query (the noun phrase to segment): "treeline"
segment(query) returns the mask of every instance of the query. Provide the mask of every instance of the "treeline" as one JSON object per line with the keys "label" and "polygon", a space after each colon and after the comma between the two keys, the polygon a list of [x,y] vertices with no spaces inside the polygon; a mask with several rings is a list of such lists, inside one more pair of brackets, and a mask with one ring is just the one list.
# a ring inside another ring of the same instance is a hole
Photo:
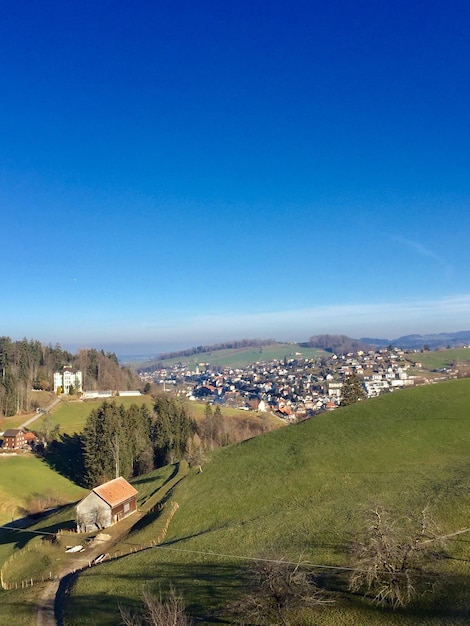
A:
{"label": "treeline", "polygon": [[311,336],[308,342],[298,344],[302,347],[310,347],[322,349],[329,352],[337,354],[346,354],[350,352],[356,352],[360,350],[369,350],[370,346],[359,340],[343,335],[327,335],[321,335]]}
{"label": "treeline", "polygon": [[135,373],[128,368],[121,366],[115,353],[92,349],[81,349],[76,356],[74,356],[71,364],[74,368],[82,371],[83,377],[83,387],[87,390],[127,390],[140,388],[140,380]]}
{"label": "treeline", "polygon": [[0,337],[0,416],[8,416],[38,408],[33,390],[53,391],[53,375],[55,371],[60,371],[66,364],[83,371],[83,385],[85,389],[131,389],[139,385],[138,380],[130,370],[121,367],[115,354],[87,348],[74,355],[64,349],[58,344],[54,348],[50,345],[46,346],[35,340],[12,341],[9,337]]}
{"label": "treeline", "polygon": [[170,464],[182,459],[186,450],[188,439],[197,431],[196,423],[190,418],[182,404],[175,399],[162,397],[156,399],[153,413],[145,406],[132,405],[128,408],[111,402],[104,402],[101,407],[91,412],[81,437],[83,448],[84,483],[91,487],[118,476],[129,478],[147,473],[154,468]]}
{"label": "treeline", "polygon": [[147,473],[155,468],[174,463],[184,458],[192,465],[199,465],[203,463],[205,453],[215,448],[244,440],[264,432],[268,428],[250,419],[240,420],[225,417],[219,407],[206,406],[204,417],[197,424],[180,399],[168,396],[157,396],[154,402],[153,412],[147,405],[138,406],[134,404],[127,408],[112,401],[106,401],[90,413],[82,433],[71,436],[52,433],[49,441],[43,452],[46,461],[55,469],[77,483],[91,488],[118,476],[128,479]]}
{"label": "treeline", "polygon": [[202,345],[179,351],[161,353],[156,357],[151,365],[144,368],[139,368],[140,373],[150,371],[154,368],[156,362],[158,362],[170,359],[188,357],[220,350],[231,349],[238,349],[250,347],[260,347],[270,345],[274,345],[278,343],[276,340],[272,339],[260,340],[262,339],[243,339],[239,340],[235,340],[209,345]]}

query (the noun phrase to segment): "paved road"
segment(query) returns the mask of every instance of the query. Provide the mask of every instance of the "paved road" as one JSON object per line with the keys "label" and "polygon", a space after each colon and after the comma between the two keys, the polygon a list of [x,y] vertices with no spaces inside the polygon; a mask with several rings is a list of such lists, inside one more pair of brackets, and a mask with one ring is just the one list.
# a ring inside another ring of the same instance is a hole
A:
{"label": "paved road", "polygon": [[53,400],[53,402],[46,407],[45,411],[42,411],[34,415],[18,427],[21,428],[26,428],[32,423],[38,419],[42,417],[43,417],[44,413],[47,413],[62,400],[58,397]]}

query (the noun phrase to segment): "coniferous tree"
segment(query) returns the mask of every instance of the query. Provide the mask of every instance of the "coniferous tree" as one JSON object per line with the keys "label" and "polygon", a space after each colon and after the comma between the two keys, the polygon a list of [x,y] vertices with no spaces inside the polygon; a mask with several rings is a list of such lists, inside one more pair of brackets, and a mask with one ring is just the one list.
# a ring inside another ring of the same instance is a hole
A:
{"label": "coniferous tree", "polygon": [[341,392],[342,394],[342,398],[340,404],[342,406],[347,406],[355,403],[361,400],[367,398],[361,382],[355,373],[351,375],[347,376],[343,384]]}
{"label": "coniferous tree", "polygon": [[123,423],[123,430],[127,449],[129,456],[130,471],[134,476],[150,471],[153,467],[153,448],[150,436],[150,431],[151,421],[150,412],[146,405],[139,407],[133,403],[127,410]]}
{"label": "coniferous tree", "polygon": [[95,486],[115,477],[117,467],[126,469],[125,446],[122,440],[122,418],[121,407],[117,407],[115,403],[105,402],[98,409],[92,411],[85,426],[83,434],[85,469],[85,479],[88,486]]}
{"label": "coniferous tree", "polygon": [[154,415],[152,425],[152,440],[154,445],[155,455],[155,461],[157,466],[175,462],[181,460],[184,456],[189,437],[197,431],[196,423],[188,416],[184,407],[177,399],[163,396],[156,398],[154,409]]}

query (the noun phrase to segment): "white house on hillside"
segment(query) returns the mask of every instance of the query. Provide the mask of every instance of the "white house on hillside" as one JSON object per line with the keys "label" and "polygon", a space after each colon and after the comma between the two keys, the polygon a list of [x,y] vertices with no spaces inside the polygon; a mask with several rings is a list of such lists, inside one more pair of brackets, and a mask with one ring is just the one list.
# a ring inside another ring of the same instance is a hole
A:
{"label": "white house on hillside", "polygon": [[82,392],[82,372],[79,370],[74,370],[69,366],[64,366],[61,372],[54,372],[54,391],[56,394],[60,386],[62,393],[68,394],[72,385],[75,392]]}

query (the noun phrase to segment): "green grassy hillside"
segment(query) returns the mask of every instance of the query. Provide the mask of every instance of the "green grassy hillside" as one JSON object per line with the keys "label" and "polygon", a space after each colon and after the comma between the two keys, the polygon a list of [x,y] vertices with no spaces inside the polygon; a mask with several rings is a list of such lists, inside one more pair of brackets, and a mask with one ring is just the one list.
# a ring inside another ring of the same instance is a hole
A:
{"label": "green grassy hillside", "polygon": [[[4,524],[24,515],[21,508],[28,509],[34,504],[34,500],[39,498],[49,500],[51,505],[59,503],[69,502],[80,498],[86,491],[52,470],[46,463],[30,454],[20,454],[16,455],[0,455],[0,524]],[[1,544],[0,546],[0,558],[1,556]]]}
{"label": "green grassy hillside", "polygon": [[[180,505],[162,545],[92,569],[80,576],[72,591],[65,624],[117,624],[117,603],[137,604],[143,588],[149,584],[155,591],[171,582],[184,596],[189,609],[203,624],[222,623],[214,616],[241,592],[248,558],[268,555],[311,562],[314,571],[323,571],[320,566],[343,566],[348,563],[348,547],[362,527],[365,511],[380,504],[400,513],[418,511],[428,504],[444,534],[469,527],[470,443],[470,379],[399,392],[348,407],[216,452],[201,473],[192,472],[177,488],[172,499]],[[302,623],[353,626],[384,624],[432,626],[468,624],[470,617],[470,536],[464,535],[449,541],[446,558],[437,563],[444,587],[405,610],[394,613],[372,607],[363,600],[342,591],[337,604]],[[328,584],[342,586],[341,576]]]}
{"label": "green grassy hillside", "polygon": [[466,348],[453,348],[431,351],[427,351],[413,355],[413,360],[421,362],[424,369],[431,370],[449,367],[455,364],[466,365],[470,365],[470,349]]}

